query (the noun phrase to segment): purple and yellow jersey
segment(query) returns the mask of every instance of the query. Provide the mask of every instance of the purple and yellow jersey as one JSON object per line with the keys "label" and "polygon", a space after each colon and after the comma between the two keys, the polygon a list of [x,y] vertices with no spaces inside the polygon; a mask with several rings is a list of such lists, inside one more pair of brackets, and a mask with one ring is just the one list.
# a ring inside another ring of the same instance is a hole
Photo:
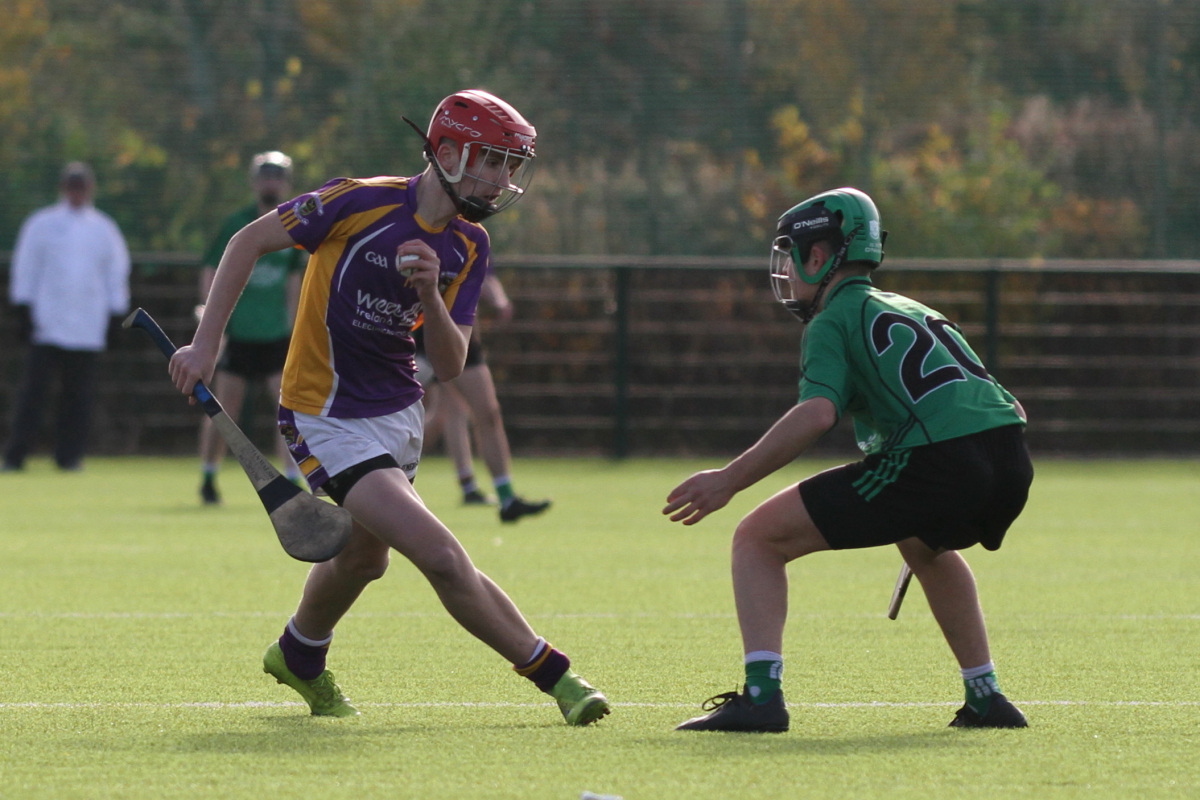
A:
{"label": "purple and yellow jersey", "polygon": [[379,177],[368,179],[334,179],[320,189],[280,205],[276,211],[294,241],[311,253],[303,284],[291,344],[283,372],[281,405],[296,412],[338,418],[366,418],[394,413],[420,400],[423,391],[415,378],[414,345],[410,332],[423,313],[420,298],[394,266],[397,249],[402,242],[418,239],[428,244],[440,258],[442,295],[454,323],[472,326],[482,283],[488,269],[489,241],[485,229],[456,216],[444,228],[432,229],[415,213],[418,178]]}

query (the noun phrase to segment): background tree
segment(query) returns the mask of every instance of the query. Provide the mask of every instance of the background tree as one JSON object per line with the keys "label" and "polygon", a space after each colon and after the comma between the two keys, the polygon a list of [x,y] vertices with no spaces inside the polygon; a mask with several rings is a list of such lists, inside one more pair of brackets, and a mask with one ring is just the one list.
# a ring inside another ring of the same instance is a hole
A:
{"label": "background tree", "polygon": [[297,187],[307,189],[334,175],[411,174],[422,168],[418,139],[401,117],[424,126],[437,99],[459,88],[479,85],[512,100],[540,129],[538,178],[530,197],[492,225],[496,246],[510,252],[758,254],[781,209],[836,182],[876,192],[888,216],[910,229],[900,247],[909,254],[1200,256],[1200,189],[1200,0],[716,0],[704,3],[655,0],[462,0],[451,5],[420,0],[116,0],[0,0],[0,249],[10,248],[21,218],[52,198],[60,164],[75,157],[93,162],[100,179],[99,205],[117,218],[135,248],[199,250],[222,215],[245,198],[245,160],[263,148],[285,149],[297,159]]}

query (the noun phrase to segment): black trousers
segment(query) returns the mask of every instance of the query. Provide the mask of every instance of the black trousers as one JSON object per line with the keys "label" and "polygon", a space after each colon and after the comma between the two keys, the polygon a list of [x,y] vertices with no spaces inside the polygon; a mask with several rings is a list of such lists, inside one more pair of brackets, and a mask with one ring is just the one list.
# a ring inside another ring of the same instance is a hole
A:
{"label": "black trousers", "polygon": [[60,468],[78,468],[85,452],[99,351],[68,350],[48,345],[32,345],[28,353],[25,369],[15,407],[10,434],[3,456],[5,464],[12,467],[21,467],[38,436],[47,392],[56,373],[60,384],[56,421],[54,458]]}

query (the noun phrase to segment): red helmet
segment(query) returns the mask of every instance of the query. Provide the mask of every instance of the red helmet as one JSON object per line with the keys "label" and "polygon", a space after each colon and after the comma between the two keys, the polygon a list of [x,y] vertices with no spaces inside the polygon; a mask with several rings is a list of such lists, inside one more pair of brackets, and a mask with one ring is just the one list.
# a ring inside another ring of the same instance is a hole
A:
{"label": "red helmet", "polygon": [[536,131],[515,108],[499,98],[483,90],[464,90],[446,97],[436,108],[429,125],[427,139],[433,151],[444,138],[461,145],[459,166],[455,174],[444,174],[438,167],[439,175],[452,184],[460,183],[468,167],[474,167],[481,153],[498,154],[505,160],[498,182],[483,181],[499,188],[498,197],[480,201],[487,205],[486,216],[490,215],[512,204],[522,195],[531,177],[532,160],[535,156]]}
{"label": "red helmet", "polygon": [[512,150],[525,157],[533,157],[536,137],[536,129],[525,120],[517,110],[500,98],[481,90],[464,90],[451,95],[440,102],[431,119],[427,135],[435,147],[442,138],[449,138],[461,144],[481,143],[487,146]]}

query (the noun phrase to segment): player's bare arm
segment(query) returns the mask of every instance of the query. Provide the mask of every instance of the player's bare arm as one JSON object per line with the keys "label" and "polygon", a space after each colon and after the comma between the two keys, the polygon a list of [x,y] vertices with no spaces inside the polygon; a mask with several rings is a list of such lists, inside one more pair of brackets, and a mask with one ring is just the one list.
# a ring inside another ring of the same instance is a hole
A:
{"label": "player's bare arm", "polygon": [[672,515],[670,519],[688,525],[695,524],[711,513],[725,506],[735,494],[790,463],[810,447],[837,422],[837,414],[832,402],[822,396],[805,401],[793,407],[754,445],[724,468],[696,473],[673,490],[662,513]]}
{"label": "player's bare arm", "polygon": [[172,381],[182,393],[189,395],[198,380],[209,381],[214,371],[224,329],[258,258],[267,253],[293,246],[294,242],[282,224],[277,213],[272,211],[246,226],[231,239],[225,250],[209,291],[204,311],[192,343],[180,348],[171,359],[169,369]]}
{"label": "player's bare arm", "polygon": [[434,250],[424,241],[411,240],[399,245],[397,253],[397,262],[410,284],[417,292],[421,300],[424,318],[426,355],[439,381],[450,381],[462,373],[472,326],[459,325],[453,321],[441,295],[440,279],[440,260]]}

